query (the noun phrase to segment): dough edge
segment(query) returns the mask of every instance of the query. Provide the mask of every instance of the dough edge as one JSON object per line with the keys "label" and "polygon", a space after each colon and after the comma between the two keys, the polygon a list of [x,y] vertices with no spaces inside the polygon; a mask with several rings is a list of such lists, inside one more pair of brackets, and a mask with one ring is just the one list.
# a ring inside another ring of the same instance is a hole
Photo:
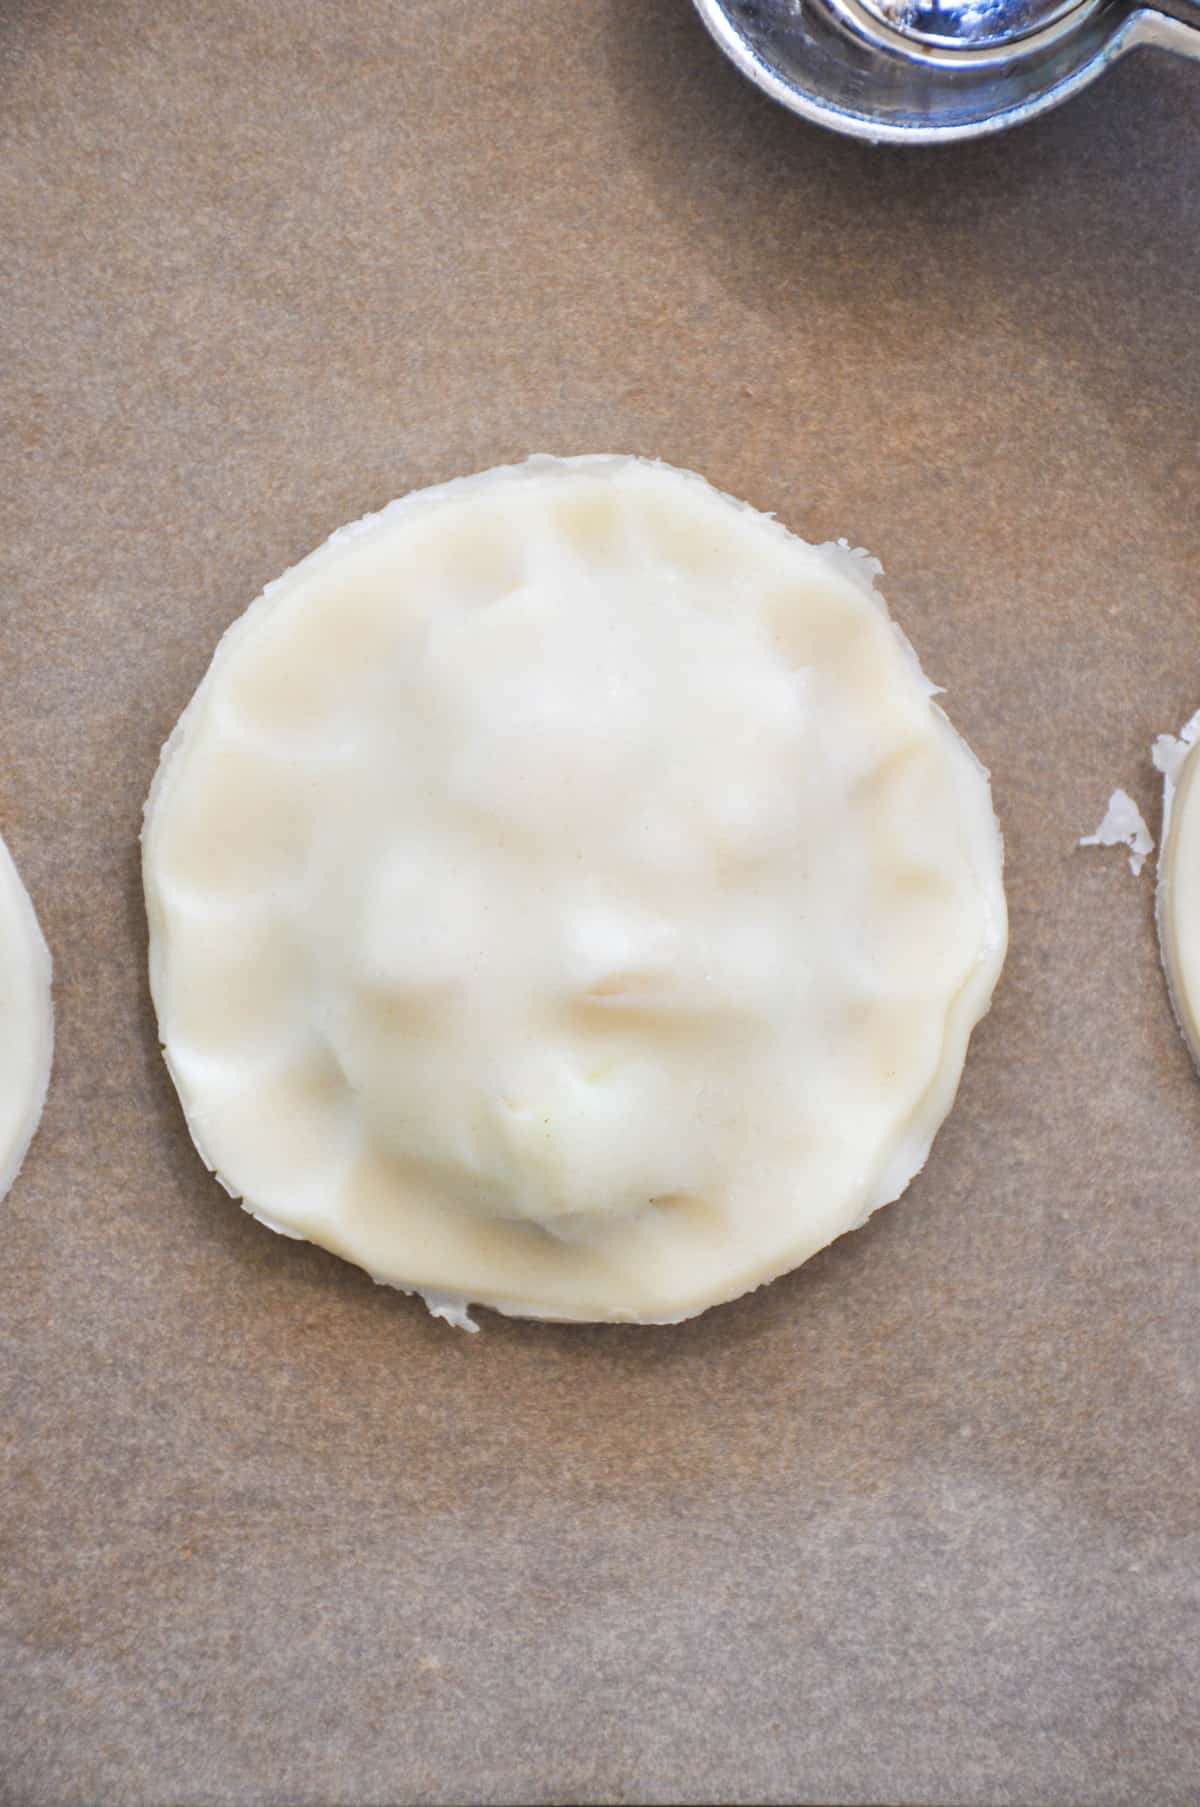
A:
{"label": "dough edge", "polygon": [[53,964],[31,897],[4,840],[0,835],[0,891],[12,901],[12,913],[21,947],[20,957],[28,963],[35,1000],[33,1016],[34,1044],[33,1080],[8,1158],[0,1160],[0,1202],[5,1198],[17,1180],[42,1118],[52,1072],[54,1048]]}
{"label": "dough edge", "polygon": [[1196,1068],[1200,1073],[1200,1034],[1188,1026],[1186,991],[1172,947],[1170,889],[1176,846],[1178,823],[1174,820],[1176,799],[1186,767],[1198,756],[1194,750],[1200,737],[1200,709],[1184,723],[1178,735],[1162,734],[1156,737],[1151,750],[1152,762],[1163,779],[1161,831],[1156,876],[1155,905],[1155,927],[1168,998],[1177,1029]]}

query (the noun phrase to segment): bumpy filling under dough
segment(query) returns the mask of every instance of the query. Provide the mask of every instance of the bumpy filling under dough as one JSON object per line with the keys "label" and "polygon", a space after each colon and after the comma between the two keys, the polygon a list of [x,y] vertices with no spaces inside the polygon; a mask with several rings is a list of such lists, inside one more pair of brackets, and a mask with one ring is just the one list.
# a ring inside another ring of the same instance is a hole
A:
{"label": "bumpy filling under dough", "polygon": [[41,1115],[49,1080],[53,1043],[50,958],[30,900],[4,842],[0,838],[0,1199],[8,1192],[19,1171]]}
{"label": "bumpy filling under dough", "polygon": [[1006,946],[1001,850],[985,773],[951,729],[873,585],[874,562],[838,547],[812,547],[691,475],[634,459],[539,459],[409,496],[337,535],[270,587],[228,633],[169,743],[147,807],[144,849],[153,990],[165,1052],[197,1147],[230,1191],[273,1227],[313,1240],[446,1309],[446,1296],[554,1319],[677,1321],[790,1269],[905,1189],[953,1100],[971,1028],[987,1007]]}

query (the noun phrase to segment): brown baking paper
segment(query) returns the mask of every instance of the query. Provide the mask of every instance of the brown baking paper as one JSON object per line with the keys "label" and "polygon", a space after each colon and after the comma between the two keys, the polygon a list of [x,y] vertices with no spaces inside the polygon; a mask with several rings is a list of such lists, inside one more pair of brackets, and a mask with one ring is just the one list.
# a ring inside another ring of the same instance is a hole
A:
{"label": "brown baking paper", "polygon": [[[1196,302],[1200,289],[1200,70],[1146,53],[1037,126],[955,151],[875,151],[810,130],[757,96],[716,53],[685,0],[210,0],[11,0],[0,16],[0,372],[6,408],[0,506],[0,822],[33,892],[57,964],[58,1056],[43,1129],[5,1207],[0,1799],[21,1807],[687,1801],[1169,1807],[1199,1798],[1200,1088],[1171,1020],[1152,940],[1152,875],[1077,842],[1121,783],[1159,824],[1148,745],[1200,706]],[[406,490],[530,452],[635,451],[694,468],[814,539],[842,534],[882,556],[892,606],[992,776],[1007,841],[1013,948],[992,1014],[976,1034],[957,1107],[908,1196],[786,1280],[674,1330],[559,1328],[496,1319],[469,1338],[330,1257],[259,1228],[203,1172],[159,1055],[147,990],[136,832],[159,749],[226,627],[264,584],[338,526]]]}

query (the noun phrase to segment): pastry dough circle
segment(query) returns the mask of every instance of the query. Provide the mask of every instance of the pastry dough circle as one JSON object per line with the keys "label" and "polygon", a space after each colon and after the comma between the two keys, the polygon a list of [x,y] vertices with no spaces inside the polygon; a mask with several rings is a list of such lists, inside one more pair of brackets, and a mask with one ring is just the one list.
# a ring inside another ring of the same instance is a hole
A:
{"label": "pastry dough circle", "polygon": [[53,1051],[53,1019],[51,997],[51,960],[30,900],[6,846],[0,838],[0,1200],[8,1192],[19,1171],[41,1115],[48,1086]]}
{"label": "pastry dough circle", "polygon": [[790,1269],[905,1189],[953,1100],[971,1028],[987,1007],[1007,943],[1000,846],[986,775],[930,699],[931,688],[872,586],[876,565],[839,547],[813,548],[693,475],[630,458],[533,459],[415,494],[340,532],[269,588],[229,631],[166,749],[147,807],[144,846],[152,986],[166,1056],[197,1147],[231,1192],[272,1226],[321,1243],[395,1285],[528,1316],[675,1322]]}

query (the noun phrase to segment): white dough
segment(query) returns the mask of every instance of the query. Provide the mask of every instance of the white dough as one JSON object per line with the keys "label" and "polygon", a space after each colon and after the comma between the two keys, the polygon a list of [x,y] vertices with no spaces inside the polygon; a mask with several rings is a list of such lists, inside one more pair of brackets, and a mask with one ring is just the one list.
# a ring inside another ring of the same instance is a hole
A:
{"label": "white dough", "polygon": [[792,1268],[905,1189],[953,1101],[971,1029],[987,1007],[1007,946],[1000,843],[985,773],[948,724],[873,585],[876,564],[841,547],[812,547],[691,475],[629,458],[533,459],[407,497],[338,534],[271,586],[229,631],[166,749],[147,807],[143,849],[152,985],[166,1057],[198,1148],[229,1190],[274,1227],[315,1240],[462,1323],[464,1302],[565,1320],[678,1321]]}
{"label": "white dough", "polygon": [[1200,732],[1200,713],[1190,719],[1177,738],[1163,734],[1155,740],[1151,755],[1164,780],[1163,826],[1156,898],[1156,910],[1160,947],[1171,1000],[1179,1025],[1195,1060],[1200,1061],[1200,789],[1196,748]]}
{"label": "white dough", "polygon": [[41,1115],[48,1086],[53,1050],[53,1020],[51,996],[51,962],[32,904],[4,842],[0,838],[0,1200],[7,1194],[18,1174]]}
{"label": "white dough", "polygon": [[1154,847],[1154,840],[1136,803],[1126,791],[1118,787],[1111,795],[1103,818],[1095,831],[1080,838],[1079,846],[1111,847],[1123,844],[1128,850],[1130,870],[1135,877],[1140,875],[1146,859]]}

